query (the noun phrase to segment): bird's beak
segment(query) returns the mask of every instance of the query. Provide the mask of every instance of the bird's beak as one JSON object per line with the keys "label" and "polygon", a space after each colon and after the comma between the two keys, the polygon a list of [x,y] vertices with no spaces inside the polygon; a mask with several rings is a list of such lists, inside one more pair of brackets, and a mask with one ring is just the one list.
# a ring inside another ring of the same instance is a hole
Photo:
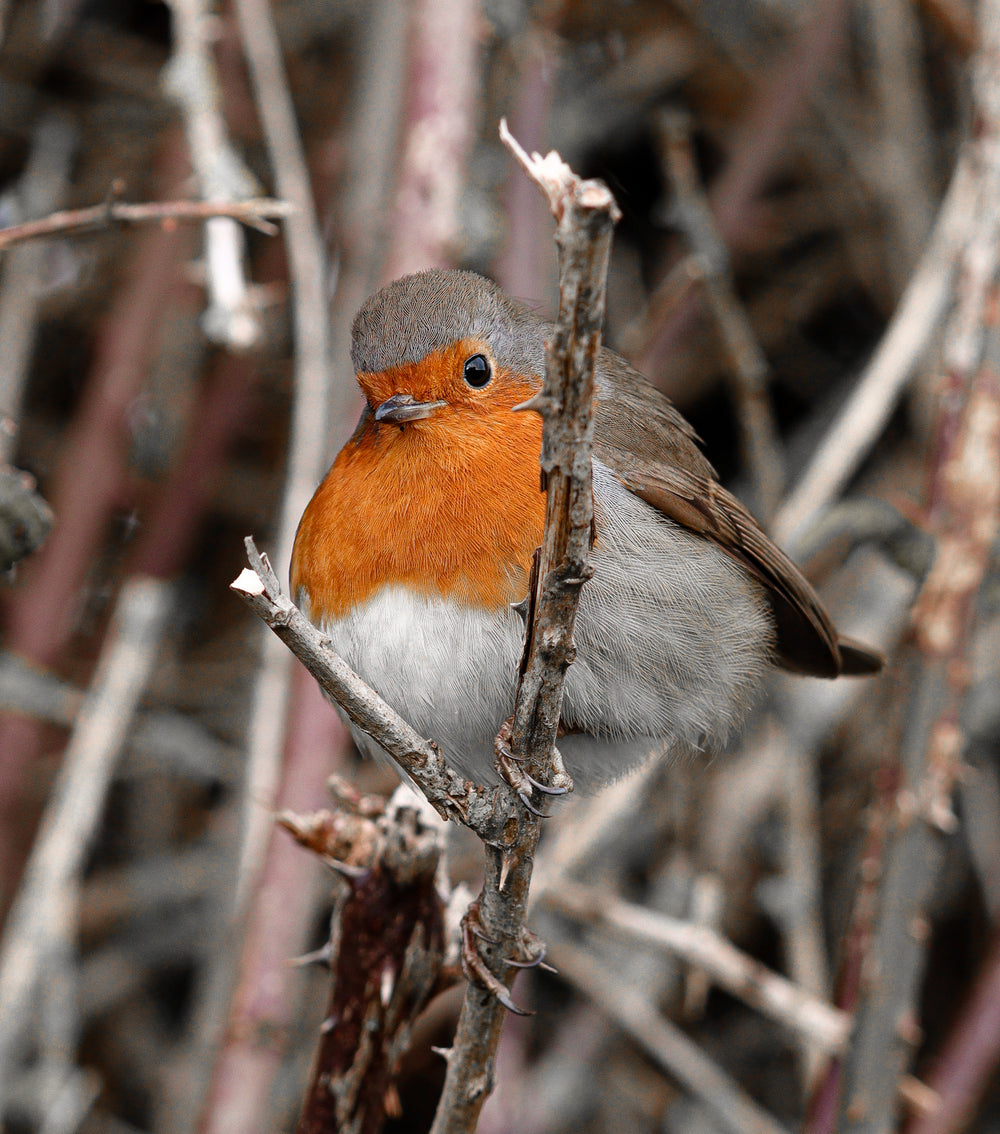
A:
{"label": "bird's beak", "polygon": [[439,409],[447,405],[447,401],[418,402],[409,394],[401,393],[393,395],[380,404],[373,412],[376,422],[401,425],[430,417]]}

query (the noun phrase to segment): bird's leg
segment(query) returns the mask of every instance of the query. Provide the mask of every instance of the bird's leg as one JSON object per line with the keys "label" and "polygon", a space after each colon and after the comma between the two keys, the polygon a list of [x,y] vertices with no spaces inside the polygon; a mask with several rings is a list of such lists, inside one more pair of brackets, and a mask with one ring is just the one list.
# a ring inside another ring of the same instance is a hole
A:
{"label": "bird's leg", "polygon": [[506,1008],[517,1015],[528,1016],[534,1013],[519,1007],[513,1000],[510,990],[491,972],[480,954],[478,941],[495,942],[486,935],[481,924],[479,899],[475,899],[469,907],[461,922],[461,961],[464,974],[469,981],[482,987]]}
{"label": "bird's leg", "polygon": [[[495,752],[495,766],[498,772],[505,781],[516,793],[527,810],[540,817],[548,817],[545,813],[534,807],[530,800],[532,788],[546,795],[557,796],[566,794],[572,788],[572,783],[553,786],[540,783],[523,768],[524,759],[514,755],[509,746],[512,729],[513,718],[508,718],[501,727],[494,742]],[[562,767],[560,759],[557,764],[557,779],[569,779],[568,775]]]}

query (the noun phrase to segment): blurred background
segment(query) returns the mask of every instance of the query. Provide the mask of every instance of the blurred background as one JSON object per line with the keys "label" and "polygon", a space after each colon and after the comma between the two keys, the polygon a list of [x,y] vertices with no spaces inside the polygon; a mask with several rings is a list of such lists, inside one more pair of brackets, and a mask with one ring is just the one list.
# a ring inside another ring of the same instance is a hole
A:
{"label": "blurred background", "polygon": [[[1000,1129],[995,935],[1000,908],[1000,631],[989,459],[980,491],[952,506],[969,467],[953,465],[977,374],[974,332],[998,252],[988,223],[968,234],[992,183],[986,144],[997,139],[988,76],[997,12],[962,0],[642,0],[603,3],[512,0],[235,0],[1,0],[0,225],[98,205],[97,216],[3,248],[0,266],[0,605],[0,1119],[12,1133],[293,1129],[326,1000],[324,973],[286,963],[325,938],[334,881],[270,819],[276,806],[305,812],[330,805],[324,781],[334,771],[372,792],[391,792],[392,777],[355,757],[345,731],[304,674],[229,590],[251,533],[285,580],[294,523],[361,410],[348,355],[350,320],[364,297],[389,278],[437,263],[476,268],[540,311],[554,311],[558,274],[547,206],[497,140],[502,115],[526,149],[557,149],[579,174],[604,178],[622,209],[610,269],[606,341],[649,375],[693,423],[719,473],[804,566],[843,629],[886,650],[892,662],[879,679],[833,683],[777,677],[766,705],[733,751],[646,771],[595,799],[560,803],[543,840],[533,921],[562,973],[520,976],[515,995],[538,1015],[508,1021],[484,1132]],[[793,1007],[759,1011],[714,972],[637,932],[598,924],[570,886],[702,928],[794,983]],[[399,1069],[396,1133],[429,1129],[460,994],[455,989],[432,1002]],[[939,542],[974,531],[971,573],[948,647],[932,658],[910,614]],[[120,203],[242,201],[266,196],[295,205],[269,232],[228,219],[124,220]],[[873,1092],[890,1075],[889,1126],[864,1106],[837,1117],[836,1088]],[[481,848],[451,834],[450,877],[478,887]],[[985,529],[968,521],[976,498],[986,506]],[[978,249],[979,278],[962,256]]]}

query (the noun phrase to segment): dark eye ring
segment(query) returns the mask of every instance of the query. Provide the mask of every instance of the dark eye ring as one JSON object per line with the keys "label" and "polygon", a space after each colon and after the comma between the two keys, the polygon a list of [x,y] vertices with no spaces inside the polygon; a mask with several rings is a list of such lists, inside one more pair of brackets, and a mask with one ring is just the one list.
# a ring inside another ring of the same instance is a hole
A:
{"label": "dark eye ring", "polygon": [[475,354],[466,360],[463,367],[463,377],[466,383],[471,387],[478,389],[485,387],[492,378],[492,370],[489,360],[482,354]]}

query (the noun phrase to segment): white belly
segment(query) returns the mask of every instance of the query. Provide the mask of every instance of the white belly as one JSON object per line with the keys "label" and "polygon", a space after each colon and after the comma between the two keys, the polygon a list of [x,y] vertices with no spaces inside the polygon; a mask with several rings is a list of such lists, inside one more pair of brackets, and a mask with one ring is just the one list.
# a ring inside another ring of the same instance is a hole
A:
{"label": "white belly", "polygon": [[[474,608],[461,608],[440,597],[422,597],[400,587],[387,587],[343,618],[324,624],[322,628],[351,667],[423,735],[436,741],[453,764],[467,776],[482,782],[492,768],[494,736],[513,708],[517,671],[523,640],[523,625],[517,614],[509,608],[496,615]],[[352,730],[360,747],[368,754],[382,754],[369,738]]]}

